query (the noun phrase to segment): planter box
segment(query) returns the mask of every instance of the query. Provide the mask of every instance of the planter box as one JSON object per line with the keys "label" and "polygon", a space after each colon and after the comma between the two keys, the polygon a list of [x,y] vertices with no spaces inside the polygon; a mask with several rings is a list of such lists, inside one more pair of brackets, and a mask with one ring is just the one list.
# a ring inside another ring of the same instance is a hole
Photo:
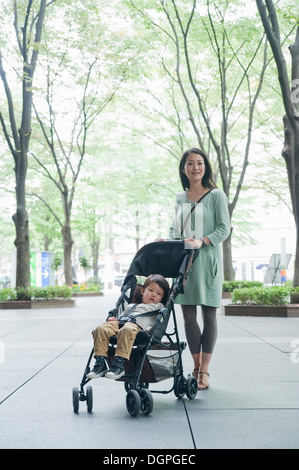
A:
{"label": "planter box", "polygon": [[0,302],[0,309],[29,309],[52,308],[61,308],[72,307],[76,306],[76,301],[72,299],[70,300],[57,299],[53,300],[49,300],[39,301],[35,300],[31,301],[16,301]]}
{"label": "planter box", "polygon": [[222,306],[222,311],[224,315],[231,316],[242,316],[277,317],[299,317],[299,304],[290,304],[278,306],[249,305],[228,304],[230,305]]}

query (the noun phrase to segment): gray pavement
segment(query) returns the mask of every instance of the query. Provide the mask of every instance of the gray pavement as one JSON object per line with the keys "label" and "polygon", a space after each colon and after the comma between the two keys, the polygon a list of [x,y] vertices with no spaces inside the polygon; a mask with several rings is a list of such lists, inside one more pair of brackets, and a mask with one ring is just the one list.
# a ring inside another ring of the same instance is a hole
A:
{"label": "gray pavement", "polygon": [[[89,382],[93,387],[94,400],[93,413],[87,413],[85,402],[80,404],[79,414],[74,414],[72,404],[72,387],[79,386],[92,345],[91,330],[106,318],[108,310],[112,308],[119,295],[118,289],[101,297],[77,298],[76,307],[66,309],[0,310],[0,449],[161,449],[165,452],[169,449],[238,449],[299,449],[299,318],[226,317],[218,313],[219,334],[210,370],[211,388],[206,391],[199,391],[195,400],[177,399],[173,392],[167,395],[153,394],[154,406],[152,413],[148,417],[141,414],[134,418],[129,415],[126,408],[124,384],[103,378]],[[184,372],[186,376],[191,372],[193,363],[187,348],[183,354]],[[177,318],[181,341],[185,339],[181,313],[178,307]],[[173,381],[165,381],[150,387],[167,390]]]}

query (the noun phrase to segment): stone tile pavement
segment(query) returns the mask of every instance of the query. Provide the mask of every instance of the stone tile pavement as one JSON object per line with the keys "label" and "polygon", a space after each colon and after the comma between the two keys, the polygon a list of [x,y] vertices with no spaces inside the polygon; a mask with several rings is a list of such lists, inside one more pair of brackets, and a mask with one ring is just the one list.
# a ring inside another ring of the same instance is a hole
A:
{"label": "stone tile pavement", "polygon": [[[77,298],[76,307],[67,309],[0,310],[0,449],[96,449],[100,450],[135,449],[172,450],[197,452],[202,449],[299,449],[299,318],[287,318],[228,317],[218,314],[218,339],[210,370],[211,386],[209,390],[199,392],[194,400],[176,398],[173,392],[166,394],[153,394],[154,408],[149,416],[139,415],[134,418],[129,415],[126,408],[124,384],[103,378],[90,382],[93,387],[94,403],[92,414],[87,412],[85,404],[81,402],[78,415],[73,412],[72,399],[72,387],[79,386],[92,345],[91,330],[106,318],[108,310],[112,308],[119,295],[119,290],[106,293],[103,297]],[[184,372],[187,376],[192,371],[192,361],[188,348],[183,353]],[[181,313],[178,306],[176,315],[181,340],[185,340]],[[151,386],[166,390],[172,385],[172,381],[165,381]]]}

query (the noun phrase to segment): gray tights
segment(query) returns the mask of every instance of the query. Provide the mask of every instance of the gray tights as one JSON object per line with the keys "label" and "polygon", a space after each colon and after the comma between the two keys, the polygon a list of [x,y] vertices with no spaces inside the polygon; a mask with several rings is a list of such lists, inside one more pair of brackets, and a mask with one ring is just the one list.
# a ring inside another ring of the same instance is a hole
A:
{"label": "gray tights", "polygon": [[201,305],[203,324],[203,329],[202,333],[197,320],[197,305],[186,305],[182,307],[184,319],[186,338],[191,354],[197,354],[201,352],[212,354],[215,346],[217,335],[217,321],[216,314],[217,308]]}

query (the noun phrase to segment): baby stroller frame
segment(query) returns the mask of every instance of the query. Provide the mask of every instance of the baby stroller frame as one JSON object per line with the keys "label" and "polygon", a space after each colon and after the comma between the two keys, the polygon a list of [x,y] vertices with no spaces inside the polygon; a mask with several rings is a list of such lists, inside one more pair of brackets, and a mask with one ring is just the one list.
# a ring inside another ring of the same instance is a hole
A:
{"label": "baby stroller frame", "polygon": [[[153,402],[152,393],[159,393],[166,394],[174,391],[176,398],[181,398],[186,394],[191,401],[197,394],[197,379],[192,376],[184,377],[182,359],[182,352],[186,347],[186,342],[180,342],[174,306],[174,301],[177,295],[183,292],[189,271],[198,254],[198,250],[186,249],[183,241],[164,241],[147,244],[137,252],[132,262],[121,289],[121,294],[114,309],[109,311],[107,319],[111,316],[119,319],[127,304],[138,302],[138,288],[136,275],[147,277],[150,273],[157,273],[174,280],[165,306],[157,312],[157,319],[151,333],[141,330],[137,335],[130,359],[125,367],[125,375],[116,381],[125,381],[124,387],[127,393],[126,400],[127,411],[132,416],[137,416],[140,411],[146,416],[153,411]],[[84,388],[90,380],[87,375],[90,371],[90,364],[93,357],[94,349],[92,348],[79,388],[73,387],[73,409],[76,414],[79,410],[79,401],[86,401],[87,411],[91,413],[93,406],[93,392],[91,386],[87,386],[85,394]],[[155,383],[173,377],[173,386],[168,390],[149,390],[149,383]],[[110,341],[107,362],[110,367],[115,351],[116,337],[111,337]],[[173,321],[173,330],[172,334],[166,331],[170,317]],[[167,342],[163,341],[166,337]]]}

